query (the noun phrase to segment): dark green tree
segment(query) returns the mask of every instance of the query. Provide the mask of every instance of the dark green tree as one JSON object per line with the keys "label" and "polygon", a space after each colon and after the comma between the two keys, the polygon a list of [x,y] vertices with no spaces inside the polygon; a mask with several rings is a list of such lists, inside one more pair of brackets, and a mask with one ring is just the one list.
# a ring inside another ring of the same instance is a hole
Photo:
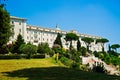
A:
{"label": "dark green tree", "polygon": [[0,3],[0,53],[5,53],[1,51],[3,50],[3,48],[7,43],[9,40],[10,35],[11,37],[11,32],[10,28],[11,30],[10,21],[10,16],[6,9],[5,9],[3,4]]}
{"label": "dark green tree", "polygon": [[120,45],[118,44],[114,44],[110,46],[112,47],[111,48],[115,50],[117,53],[117,48],[120,48]]}
{"label": "dark green tree", "polygon": [[77,51],[80,51],[81,45],[80,40],[78,38],[77,45]]}
{"label": "dark green tree", "polygon": [[62,47],[61,37],[63,36],[59,33],[58,32],[55,42],[54,40],[54,44],[56,44],[61,46],[62,49],[63,45]]}
{"label": "dark green tree", "polygon": [[72,41],[74,40],[75,41],[79,39],[79,35],[78,37],[75,33],[67,33],[65,39],[66,41],[70,41],[70,45],[72,45]]}
{"label": "dark green tree", "polygon": [[38,43],[38,48],[37,52],[43,54],[45,54],[46,52],[48,55],[51,50],[49,47],[49,44],[47,43],[40,43],[39,45]]}
{"label": "dark green tree", "polygon": [[85,37],[80,40],[84,41],[87,47],[87,51],[89,51],[90,44],[95,41],[93,39],[88,37]]}
{"label": "dark green tree", "polygon": [[29,59],[32,57],[30,56],[37,53],[37,46],[33,45],[29,43],[27,44],[23,44],[19,47],[19,51],[25,54],[27,54]]}
{"label": "dark green tree", "polygon": [[105,38],[101,38],[103,39],[98,39],[97,38],[96,43],[101,43],[102,50],[104,53],[104,44],[108,42],[109,42],[109,40]]}
{"label": "dark green tree", "polygon": [[14,53],[22,53],[19,51],[19,47],[23,44],[25,44],[24,40],[21,34],[20,33],[17,37],[17,39],[15,43],[14,45],[13,43],[13,47],[11,52]]}

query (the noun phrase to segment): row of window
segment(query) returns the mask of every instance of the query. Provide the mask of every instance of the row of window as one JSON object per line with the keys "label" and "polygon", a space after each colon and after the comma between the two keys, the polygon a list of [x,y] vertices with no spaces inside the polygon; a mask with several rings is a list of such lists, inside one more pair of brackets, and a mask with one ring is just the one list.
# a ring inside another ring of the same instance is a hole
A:
{"label": "row of window", "polygon": [[[11,24],[14,25],[16,23],[13,21],[11,21]],[[20,25],[23,23],[19,22],[19,26]]]}
{"label": "row of window", "polygon": [[[53,39],[46,39],[46,40],[47,41],[51,41],[52,43]],[[42,39],[44,42],[45,40],[43,37]],[[27,38],[28,39],[29,39],[28,35]],[[33,37],[30,38],[33,39]],[[39,39],[40,41],[40,38],[38,38]],[[36,38],[35,37],[35,39],[36,39]]]}
{"label": "row of window", "polygon": [[29,35],[29,32],[31,32],[31,34],[41,35],[42,33],[42,35],[51,36],[56,36],[56,34],[47,33],[34,31],[28,31],[27,32]]}

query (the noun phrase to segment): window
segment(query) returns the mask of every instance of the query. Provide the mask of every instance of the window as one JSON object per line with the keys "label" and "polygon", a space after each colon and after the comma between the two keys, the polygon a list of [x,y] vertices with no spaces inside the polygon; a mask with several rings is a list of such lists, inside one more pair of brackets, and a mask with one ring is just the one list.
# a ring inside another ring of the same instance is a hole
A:
{"label": "window", "polygon": [[19,22],[19,25],[21,25],[21,22]]}
{"label": "window", "polygon": [[27,38],[28,39],[29,39],[28,35]]}
{"label": "window", "polygon": [[37,36],[37,31],[34,31],[34,37],[36,40]]}
{"label": "window", "polygon": [[44,37],[43,40],[44,42]]}
{"label": "window", "polygon": [[14,21],[12,21],[12,24],[14,24]]}
{"label": "window", "polygon": [[21,32],[21,29],[19,29],[19,32]]}
{"label": "window", "polygon": [[51,41],[52,43],[52,38]]}

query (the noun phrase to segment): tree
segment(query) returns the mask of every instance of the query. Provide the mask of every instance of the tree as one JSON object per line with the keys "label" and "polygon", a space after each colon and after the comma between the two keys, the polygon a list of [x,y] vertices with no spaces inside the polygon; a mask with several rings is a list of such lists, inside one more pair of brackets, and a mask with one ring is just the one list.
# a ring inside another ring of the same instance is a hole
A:
{"label": "tree", "polygon": [[11,32],[10,28],[11,30],[10,21],[10,16],[8,12],[4,9],[4,5],[2,4],[0,4],[0,53],[4,53],[1,51],[4,46],[6,45],[9,40],[9,37],[11,36]]}
{"label": "tree", "polygon": [[78,38],[77,45],[77,51],[80,51],[81,45],[80,40]]}
{"label": "tree", "polygon": [[112,47],[111,48],[115,50],[117,53],[117,48],[120,48],[120,45],[118,44],[114,44],[110,46]]}
{"label": "tree", "polygon": [[23,44],[19,47],[19,51],[21,51],[23,53],[28,55],[28,58],[31,58],[31,55],[37,53],[37,47],[36,46],[29,43],[27,44]]}
{"label": "tree", "polygon": [[108,42],[109,42],[109,40],[105,38],[101,38],[103,39],[98,39],[96,40],[96,44],[99,43],[101,43],[102,50],[104,53],[104,44]]}
{"label": "tree", "polygon": [[78,37],[75,33],[67,33],[65,39],[66,41],[70,41],[71,46],[72,44],[73,39],[74,41],[79,39],[79,35]]}
{"label": "tree", "polygon": [[62,47],[61,37],[63,36],[59,33],[58,32],[55,42],[54,40],[54,44],[57,44],[61,46],[62,49],[63,45]]}
{"label": "tree", "polygon": [[90,44],[95,41],[93,39],[88,37],[85,37],[80,40],[84,41],[87,47],[87,51],[89,51]]}
{"label": "tree", "polygon": [[13,44],[12,52],[15,53],[22,53],[19,51],[19,47],[23,44],[25,44],[24,40],[21,34],[20,33],[17,37],[17,39],[15,43],[16,44]]}
{"label": "tree", "polygon": [[38,48],[37,52],[43,54],[47,53],[48,55],[50,51],[49,44],[47,43],[40,43],[39,45],[38,43]]}

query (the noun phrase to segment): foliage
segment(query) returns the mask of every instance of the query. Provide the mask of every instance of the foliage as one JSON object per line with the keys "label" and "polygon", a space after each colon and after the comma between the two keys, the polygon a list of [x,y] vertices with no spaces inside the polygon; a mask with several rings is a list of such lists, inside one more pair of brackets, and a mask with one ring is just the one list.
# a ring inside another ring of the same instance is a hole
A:
{"label": "foliage", "polygon": [[5,10],[1,4],[0,5],[0,29],[1,27],[0,32],[0,46],[2,46],[8,42],[9,40],[10,35],[11,37],[11,32],[10,28],[11,30],[10,21],[10,17],[9,13]]}
{"label": "foliage", "polygon": [[62,44],[61,39],[62,35],[59,33],[58,32],[55,42],[54,40],[54,44],[60,45],[62,49]]}
{"label": "foliage", "polygon": [[111,58],[108,54],[107,57],[106,55],[104,59],[105,63],[110,64],[111,62]]}
{"label": "foliage", "polygon": [[49,44],[47,43],[41,43],[37,45],[39,46],[38,47],[37,52],[43,54],[47,53],[48,55],[51,50],[49,47]]}
{"label": "foliage", "polygon": [[103,63],[101,63],[97,62],[96,64],[96,61],[93,65],[92,71],[94,72],[101,73],[106,73],[105,67],[104,67]]}
{"label": "foliage", "polygon": [[17,37],[17,39],[15,43],[16,44],[13,44],[11,52],[14,53],[19,53],[20,55],[21,51],[19,49],[22,44],[25,44],[24,40],[21,34],[20,33]]}
{"label": "foliage", "polygon": [[8,47],[5,45],[1,46],[0,47],[0,54],[7,54],[9,51]]}
{"label": "foliage", "polygon": [[51,49],[53,49],[55,53],[61,53],[62,49],[60,45],[55,44],[54,46],[53,44],[53,48]]}
{"label": "foliage", "polygon": [[72,62],[71,66],[69,66],[73,69],[80,69],[80,63],[76,62]]}
{"label": "foliage", "polygon": [[67,41],[78,40],[80,38],[74,33],[67,33],[65,39]]}
{"label": "foliage", "polygon": [[81,49],[81,54],[82,56],[86,56],[87,51],[85,47],[81,47],[80,51]]}
{"label": "foliage", "polygon": [[65,57],[61,57],[60,60],[64,65],[69,66],[71,65],[71,60]]}
{"label": "foliage", "polygon": [[38,59],[45,58],[45,54],[33,54],[31,57],[31,58],[36,59]]}
{"label": "foliage", "polygon": [[116,66],[119,65],[120,67],[120,59],[118,57],[111,55],[110,54],[111,59],[111,63]]}
{"label": "foliage", "polygon": [[103,39],[98,39],[96,40],[96,44],[99,43],[101,43],[102,50],[104,53],[104,44],[108,42],[109,42],[109,40],[105,38],[101,38]]}
{"label": "foliage", "polygon": [[87,51],[89,51],[90,44],[94,41],[93,39],[88,37],[85,37],[80,40],[84,41],[87,47]]}
{"label": "foliage", "polygon": [[120,45],[118,44],[114,44],[110,46],[112,47],[111,48],[115,50],[117,53],[117,48],[120,48]]}
{"label": "foliage", "polygon": [[81,45],[79,38],[77,41],[77,51],[80,51]]}
{"label": "foliage", "polygon": [[23,53],[28,55],[28,58],[31,58],[31,55],[37,53],[37,47],[35,45],[29,44],[24,44],[20,46],[19,50]]}
{"label": "foliage", "polygon": [[5,10],[3,5],[1,3],[0,5],[0,53],[4,53],[4,51],[2,52],[1,50],[5,48],[4,47],[9,40],[9,36],[10,37],[12,32],[11,32],[10,28],[11,30],[10,21],[10,17],[9,13]]}
{"label": "foliage", "polygon": [[78,37],[77,34],[73,33],[67,33],[64,39],[67,41],[70,41],[70,45],[69,49],[73,48],[72,47],[72,42],[74,39],[74,41],[79,39],[79,35]]}
{"label": "foliage", "polygon": [[69,50],[70,50],[74,49],[72,45],[72,40],[70,43]]}

